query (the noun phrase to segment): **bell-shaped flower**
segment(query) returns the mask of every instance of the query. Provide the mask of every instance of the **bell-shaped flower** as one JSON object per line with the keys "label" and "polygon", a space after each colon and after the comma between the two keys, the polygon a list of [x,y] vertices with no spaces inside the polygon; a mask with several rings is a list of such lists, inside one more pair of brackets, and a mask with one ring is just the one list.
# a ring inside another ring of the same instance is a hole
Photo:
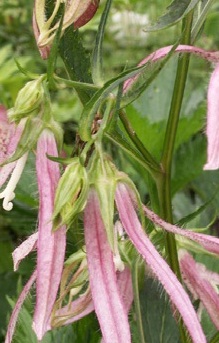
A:
{"label": "bell-shaped flower", "polygon": [[[204,167],[205,170],[213,170],[219,168],[219,121],[218,119],[219,115],[219,99],[218,95],[219,89],[219,51],[213,52],[204,50],[204,49],[193,46],[183,45],[179,45],[172,52],[173,46],[169,46],[159,49],[152,53],[140,62],[137,66],[142,66],[148,63],[155,63],[160,60],[166,57],[170,53],[190,53],[215,64],[215,68],[210,79],[208,88],[207,105],[207,125],[206,129],[207,141],[207,162]],[[136,91],[135,87],[138,87],[139,78],[141,77],[141,72],[133,78],[127,80],[124,84],[123,91],[123,96],[126,97],[131,96],[132,92]]]}
{"label": "bell-shaped flower", "polygon": [[57,231],[53,232],[52,229],[53,228],[52,217],[54,206],[55,191],[60,177],[60,173],[58,163],[54,162],[47,158],[47,154],[53,156],[57,156],[58,153],[54,136],[52,132],[45,130],[44,131],[39,138],[37,145],[36,162],[37,180],[39,192],[39,208],[38,229],[37,252],[37,269],[36,292],[36,303],[34,317],[33,328],[39,340],[41,340],[45,333],[51,328],[50,321],[51,314],[56,298],[61,278],[65,254],[66,236],[66,230],[64,226],[60,227]]}
{"label": "bell-shaped flower", "polygon": [[0,106],[0,189],[4,184],[10,175],[12,175],[5,189],[0,194],[0,199],[4,199],[3,202],[3,208],[9,211],[12,209],[13,205],[11,201],[14,199],[15,195],[14,191],[19,180],[26,162],[27,154],[24,154],[21,158],[16,161],[11,162],[7,164],[7,160],[12,157],[16,149],[24,128],[24,121],[21,121],[17,127],[14,123],[9,122],[6,109],[2,106]]}
{"label": "bell-shaped flower", "polygon": [[[54,6],[53,12],[49,18],[46,18],[45,0],[35,0],[35,3],[33,15],[33,27],[34,33],[42,58],[47,58],[49,54],[50,49],[57,30],[61,22],[57,20],[55,24],[54,21],[58,12],[60,11],[60,7],[63,1],[61,0],[56,0]],[[84,25],[92,19],[98,8],[99,4],[99,0],[71,0],[66,2],[65,3],[65,11],[64,15],[62,28],[62,32],[71,25],[76,29]]]}
{"label": "bell-shaped flower", "polygon": [[212,321],[217,329],[219,331],[219,297],[217,289],[217,285],[219,285],[219,274],[208,270],[206,268],[203,264],[195,262],[192,256],[187,252],[182,250],[179,251],[180,267],[182,273],[183,279],[187,287],[193,296],[195,300],[199,299],[206,309],[209,314]]}
{"label": "bell-shaped flower", "polygon": [[100,205],[98,195],[94,188],[91,187],[84,215],[85,239],[88,265],[90,286],[95,310],[100,326],[103,337],[104,343],[112,343],[131,342],[131,338],[127,312],[123,299],[118,286],[115,265],[113,259],[113,254],[107,238],[105,227],[101,216]]}
{"label": "bell-shaped flower", "polygon": [[44,335],[51,327],[50,323],[52,310],[54,305],[60,284],[64,261],[66,241],[66,230],[65,226],[60,227],[56,232],[52,232],[53,226],[52,217],[54,206],[55,191],[60,177],[59,164],[48,159],[47,154],[53,156],[57,157],[58,153],[54,134],[48,130],[44,130],[39,139],[37,144],[36,159],[37,180],[39,192],[39,207],[38,232],[34,233],[17,248],[13,253],[14,269],[16,270],[21,260],[27,256],[32,250],[37,249],[37,266],[36,270],[24,288],[16,304],[10,320],[6,337],[6,342],[10,343],[12,338],[19,311],[31,286],[36,278],[36,303],[34,315],[33,328],[40,341]]}
{"label": "bell-shaped flower", "polygon": [[203,332],[196,313],[189,298],[182,285],[178,280],[176,276],[172,271],[167,263],[158,252],[144,231],[136,213],[135,208],[136,205],[133,192],[127,184],[119,182],[117,186],[115,199],[120,219],[124,229],[137,250],[142,256],[153,273],[163,286],[169,296],[171,301],[180,314],[189,333],[193,341],[197,343],[206,342],[205,336]]}

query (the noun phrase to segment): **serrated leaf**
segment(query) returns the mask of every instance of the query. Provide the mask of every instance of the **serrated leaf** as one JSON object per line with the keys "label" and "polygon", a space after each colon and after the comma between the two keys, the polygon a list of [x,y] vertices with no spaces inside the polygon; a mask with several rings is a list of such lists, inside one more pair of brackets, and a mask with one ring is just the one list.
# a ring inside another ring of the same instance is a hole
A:
{"label": "serrated leaf", "polygon": [[[73,31],[73,27],[68,27],[65,31],[60,42],[60,47],[59,52],[63,60],[67,70],[69,76],[71,80],[88,83],[92,83],[91,73],[90,70],[91,70],[90,61],[86,52],[82,44],[81,38],[78,31]],[[82,103],[85,104],[91,97],[93,93],[92,91],[88,91],[79,89],[77,92],[79,96]]]}
{"label": "serrated leaf", "polygon": [[163,29],[171,26],[175,24],[185,17],[196,5],[199,1],[200,0],[174,0],[167,8],[167,12],[159,18],[155,24],[151,26],[146,28],[146,31],[155,31]]}

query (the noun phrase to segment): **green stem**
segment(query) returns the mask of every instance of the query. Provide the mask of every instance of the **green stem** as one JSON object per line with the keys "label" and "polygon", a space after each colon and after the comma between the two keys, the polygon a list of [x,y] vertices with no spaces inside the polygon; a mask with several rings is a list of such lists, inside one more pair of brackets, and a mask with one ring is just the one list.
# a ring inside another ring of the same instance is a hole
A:
{"label": "green stem", "polygon": [[[179,57],[178,62],[176,75],[170,110],[167,124],[162,156],[161,161],[161,166],[163,170],[163,173],[159,179],[157,179],[157,183],[161,212],[161,216],[167,221],[171,223],[173,222],[171,191],[171,173],[173,154],[179,119],[182,103],[186,82],[189,64],[189,55],[187,54]],[[165,238],[165,246],[168,262],[170,266],[177,276],[181,282],[181,275],[179,265],[175,236],[170,233],[166,233]],[[181,43],[189,45],[191,40],[191,32],[193,17],[193,12],[192,10],[183,21],[183,35]],[[183,326],[182,322],[180,322],[180,333],[182,342],[188,342],[188,337]]]}
{"label": "green stem", "polygon": [[144,332],[142,320],[141,309],[139,295],[139,279],[138,274],[139,274],[138,270],[139,266],[139,262],[138,260],[132,263],[132,281],[134,297],[134,303],[135,309],[136,321],[138,329],[139,337],[139,343],[146,343],[144,335]]}
{"label": "green stem", "polygon": [[159,164],[158,163],[153,157],[150,153],[145,147],[138,137],[135,131],[132,127],[125,114],[124,110],[122,110],[119,112],[119,116],[125,129],[128,134],[129,138],[131,139],[135,146],[142,155],[144,157],[145,161],[148,165],[151,170],[151,174],[153,175],[153,172],[160,174],[161,173],[161,169]]}
{"label": "green stem", "polygon": [[218,343],[219,341],[219,332],[217,332],[210,341],[210,343]]}

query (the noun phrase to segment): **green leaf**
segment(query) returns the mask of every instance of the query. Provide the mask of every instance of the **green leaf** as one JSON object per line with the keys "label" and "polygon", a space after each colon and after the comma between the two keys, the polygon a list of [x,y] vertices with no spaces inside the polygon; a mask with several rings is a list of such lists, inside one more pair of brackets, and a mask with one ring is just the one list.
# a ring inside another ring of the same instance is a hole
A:
{"label": "green leaf", "polygon": [[[207,16],[212,14],[209,13],[210,6],[211,8],[212,4],[213,6],[214,0],[207,0],[206,2],[205,0],[203,7],[202,7],[197,19],[193,26],[191,33],[191,41],[194,42],[200,31],[202,27],[203,26]],[[215,34],[217,30],[215,30],[215,25],[218,25],[218,15],[216,12],[216,20],[217,21],[213,22],[213,30],[214,34]],[[209,35],[209,32],[207,32],[207,35]],[[208,18],[209,20],[209,17]]]}
{"label": "green leaf", "polygon": [[[214,196],[215,192],[218,189],[219,171],[217,170],[213,171],[203,171],[197,178],[192,181],[190,185],[192,189],[194,189],[199,195],[203,201],[207,201],[208,198]],[[217,193],[213,199],[212,201],[212,205],[217,212],[218,213],[219,193]]]}
{"label": "green leaf", "polygon": [[85,105],[84,110],[82,113],[81,119],[79,127],[79,132],[81,139],[85,141],[89,141],[91,137],[91,129],[92,123],[97,112],[100,106],[106,99],[110,94],[112,92],[122,83],[130,78],[132,78],[142,72],[147,71],[149,76],[151,73],[151,67],[150,63],[146,63],[145,65],[126,70],[121,73],[116,77],[106,82],[104,86],[98,91],[94,95],[89,102]]}
{"label": "green leaf", "polygon": [[[162,70],[166,64],[172,56],[175,51],[176,46],[177,47],[178,43],[171,48],[171,49],[169,53],[164,57],[160,58],[156,60],[152,60],[152,59],[147,62],[147,68],[142,72],[134,79],[132,84],[125,91],[122,98],[121,103],[121,107],[125,107],[126,106],[138,98],[155,79]],[[170,73],[171,78],[173,77],[172,73],[171,75]],[[172,85],[171,81],[169,84]],[[168,84],[167,82],[166,85]]]}
{"label": "green leaf", "polygon": [[[92,79],[90,69],[91,71],[90,61],[86,52],[82,44],[81,38],[78,31],[73,31],[73,27],[68,27],[65,31],[63,35],[60,43],[60,47],[59,51],[62,58],[66,67],[70,79],[75,81],[88,83],[92,83]],[[85,104],[92,96],[93,92],[89,90],[89,91],[78,89],[77,92],[82,103]]]}
{"label": "green leaf", "polygon": [[167,9],[166,13],[159,18],[155,24],[151,26],[146,28],[146,31],[155,31],[163,29],[171,26],[175,24],[185,17],[197,4],[200,0],[174,0],[167,8]]}
{"label": "green leaf", "polygon": [[[204,138],[201,134],[196,136],[184,144],[182,144],[176,152],[174,157],[173,170],[172,190],[172,194],[174,194],[178,191],[182,189],[199,176],[202,172],[206,156],[206,143]],[[186,128],[190,129],[189,124],[188,126],[184,125],[184,120],[180,120],[182,121],[181,132]],[[191,126],[195,121],[191,121]],[[191,129],[191,137],[193,134]]]}
{"label": "green leaf", "polygon": [[107,20],[112,2],[112,0],[106,0],[106,5],[102,14],[96,38],[95,46],[93,51],[92,60],[92,74],[94,82],[94,83],[98,85],[103,83],[102,72],[102,49],[104,34]]}
{"label": "green leaf", "polygon": [[146,343],[179,343],[179,335],[177,326],[172,314],[170,307],[169,302],[164,292],[158,282],[153,279],[147,277],[145,280],[144,286],[140,293],[140,298],[142,317],[144,332],[146,339]]}

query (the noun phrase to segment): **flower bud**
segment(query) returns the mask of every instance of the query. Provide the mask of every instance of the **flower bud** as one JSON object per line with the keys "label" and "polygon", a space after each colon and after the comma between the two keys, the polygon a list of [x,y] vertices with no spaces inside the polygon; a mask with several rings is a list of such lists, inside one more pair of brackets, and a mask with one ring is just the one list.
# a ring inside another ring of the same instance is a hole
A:
{"label": "flower bud", "polygon": [[44,76],[40,76],[39,78],[31,81],[27,82],[25,86],[20,90],[16,99],[14,107],[8,111],[8,116],[11,121],[19,122],[22,118],[27,117],[28,114],[32,114],[37,110],[39,110],[41,104],[45,93],[42,82],[43,82]]}
{"label": "flower bud", "polygon": [[47,58],[49,54],[49,50],[55,36],[60,23],[58,20],[54,25],[54,20],[59,12],[60,8],[62,2],[66,2],[65,5],[65,11],[62,28],[62,34],[65,29],[71,25],[76,29],[84,25],[89,21],[90,21],[96,12],[99,4],[99,0],[72,0],[68,1],[56,0],[54,7],[53,12],[47,20],[45,13],[45,0],[35,0],[35,4],[33,16],[33,27],[34,33],[42,58]]}
{"label": "flower bud", "polygon": [[54,212],[53,216],[54,224],[54,229],[56,229],[60,223],[60,222],[69,225],[74,221],[76,215],[82,211],[85,207],[88,190],[88,182],[86,170],[81,164],[78,158],[74,158],[70,164],[66,168],[60,180],[56,191]]}

